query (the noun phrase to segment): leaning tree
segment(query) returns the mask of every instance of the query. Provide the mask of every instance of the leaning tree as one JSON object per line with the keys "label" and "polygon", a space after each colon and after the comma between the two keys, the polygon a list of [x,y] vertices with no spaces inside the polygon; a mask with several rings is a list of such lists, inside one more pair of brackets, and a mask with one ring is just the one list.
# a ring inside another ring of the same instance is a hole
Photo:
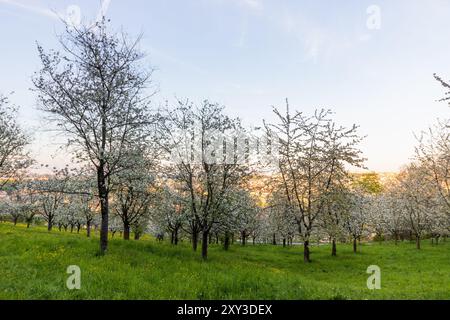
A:
{"label": "leaning tree", "polygon": [[110,184],[111,177],[130,165],[124,160],[127,150],[136,143],[142,141],[147,135],[145,128],[150,122],[149,105],[150,94],[148,92],[152,71],[140,62],[145,57],[138,48],[140,37],[133,42],[124,34],[109,33],[108,22],[104,19],[90,27],[78,27],[66,26],[65,33],[58,38],[63,50],[46,52],[42,46],[38,45],[39,56],[42,64],[41,70],[34,76],[33,80],[40,108],[48,115],[49,120],[57,124],[57,129],[68,135],[68,145],[79,159],[89,164],[96,173],[101,212],[100,248],[102,253],[107,251]]}

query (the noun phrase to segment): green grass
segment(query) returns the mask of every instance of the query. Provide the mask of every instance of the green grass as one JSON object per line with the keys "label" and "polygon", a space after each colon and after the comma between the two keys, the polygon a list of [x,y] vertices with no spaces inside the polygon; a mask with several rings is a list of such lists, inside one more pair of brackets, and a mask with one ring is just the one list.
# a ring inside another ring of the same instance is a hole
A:
{"label": "green grass", "polygon": [[[338,245],[338,257],[331,257],[329,246],[312,247],[312,264],[303,264],[301,247],[286,248],[263,245],[242,247],[234,244],[227,253],[219,246],[211,246],[209,261],[201,262],[200,252],[193,253],[188,243],[183,243],[177,247],[147,239],[126,242],[120,239],[111,239],[108,254],[104,256],[98,256],[98,239],[88,239],[83,235],[55,231],[48,233],[44,228],[36,227],[28,230],[23,226],[0,223],[0,299],[450,299],[450,241],[433,247],[429,241],[424,241],[422,250],[416,250],[414,244],[406,242],[397,245],[386,243],[381,245],[377,243],[363,244],[358,254],[353,254],[350,245]],[[382,289],[373,291],[367,289],[366,284],[367,277],[366,270],[369,265],[379,265],[382,273]],[[81,269],[81,290],[68,291],[65,284],[67,277],[66,270],[69,265],[78,265]]]}

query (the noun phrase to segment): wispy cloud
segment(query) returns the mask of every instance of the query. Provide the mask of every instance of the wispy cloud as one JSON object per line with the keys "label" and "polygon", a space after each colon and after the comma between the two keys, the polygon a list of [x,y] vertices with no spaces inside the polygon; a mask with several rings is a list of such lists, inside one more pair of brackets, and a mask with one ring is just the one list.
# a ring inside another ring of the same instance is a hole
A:
{"label": "wispy cloud", "polygon": [[251,35],[249,33],[249,19],[251,19],[251,15],[258,15],[260,19],[265,21],[274,28],[294,38],[303,48],[302,52],[303,60],[310,60],[316,62],[324,51],[329,51],[327,48],[331,45],[335,45],[333,39],[336,35],[315,22],[300,12],[292,12],[282,5],[265,8],[263,0],[215,0],[215,4],[226,5],[234,5],[243,10],[242,23],[238,37],[234,44],[236,47],[245,47],[248,39]]}
{"label": "wispy cloud", "polygon": [[143,45],[144,51],[148,53],[151,58],[152,56],[156,60],[163,60],[180,68],[184,70],[188,70],[189,72],[193,72],[198,75],[203,75],[207,74],[207,71],[203,69],[198,66],[177,57],[154,47],[149,45]]}
{"label": "wispy cloud", "polygon": [[61,18],[61,16],[54,11],[47,8],[43,8],[14,0],[0,0],[0,4],[4,4],[16,7],[30,12],[36,14],[49,18],[57,20]]}
{"label": "wispy cloud", "polygon": [[244,48],[246,45],[248,34],[248,18],[246,17],[243,18],[242,23],[240,30],[240,34],[238,39],[235,45],[240,48]]}
{"label": "wispy cloud", "polygon": [[328,57],[330,54],[333,55],[343,50],[346,50],[351,47],[353,42],[360,41],[367,41],[370,39],[354,39],[350,36],[340,33],[325,25],[318,23],[303,13],[298,11],[294,12],[284,9],[271,16],[270,21],[284,33],[294,38],[301,45],[302,49],[303,61],[309,61],[317,62],[319,59]]}
{"label": "wispy cloud", "polygon": [[286,33],[291,35],[297,39],[300,42],[304,49],[304,60],[310,60],[317,61],[325,46],[329,44],[330,36],[328,31],[320,26],[312,22],[303,15],[299,13],[294,14],[286,10],[275,18],[274,22]]}
{"label": "wispy cloud", "polygon": [[242,23],[240,31],[239,36],[233,45],[242,48],[246,46],[247,39],[249,35],[248,29],[249,19],[250,15],[255,15],[264,16],[264,9],[263,0],[203,0],[205,4],[209,5],[214,4],[231,6],[237,8],[242,12]]}
{"label": "wispy cloud", "polygon": [[264,8],[262,0],[203,0],[204,4],[210,5],[211,3],[215,4],[226,5],[233,5],[251,12],[261,12]]}
{"label": "wispy cloud", "polygon": [[248,8],[254,10],[261,10],[263,9],[263,5],[261,1],[259,0],[234,0],[237,4]]}

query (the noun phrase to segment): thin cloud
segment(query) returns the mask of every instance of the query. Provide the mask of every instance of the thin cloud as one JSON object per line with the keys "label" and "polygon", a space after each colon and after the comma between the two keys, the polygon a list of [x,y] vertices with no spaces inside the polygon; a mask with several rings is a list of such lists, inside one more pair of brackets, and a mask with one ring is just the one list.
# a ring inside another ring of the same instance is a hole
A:
{"label": "thin cloud", "polygon": [[277,18],[275,22],[288,34],[291,34],[299,40],[304,49],[305,60],[312,60],[316,62],[322,52],[324,47],[330,42],[330,36],[326,30],[308,20],[305,16],[298,14],[294,15],[289,12],[284,11],[282,15]]}
{"label": "thin cloud", "polygon": [[243,9],[247,11],[250,11],[255,13],[257,12],[261,12],[263,9],[263,4],[261,0],[203,0],[204,4],[210,5],[213,3],[223,5],[233,5]]}
{"label": "thin cloud", "polygon": [[49,9],[43,8],[36,6],[31,5],[16,1],[17,0],[0,0],[0,4],[4,4],[16,7],[30,12],[42,16],[53,19],[58,20],[61,18],[56,12]]}
{"label": "thin cloud", "polygon": [[261,10],[263,7],[262,2],[258,0],[233,0],[239,4],[255,10]]}
{"label": "thin cloud", "polygon": [[286,9],[273,16],[270,19],[272,23],[280,28],[282,32],[293,37],[299,42],[302,47],[303,57],[302,61],[311,61],[315,63],[322,58],[326,58],[337,53],[350,48],[354,42],[361,41],[370,39],[355,39],[341,34],[328,27],[319,24],[301,12],[291,12]]}
{"label": "thin cloud", "polygon": [[187,62],[172,55],[162,51],[154,47],[147,45],[143,45],[143,49],[144,49],[146,53],[147,51],[151,57],[155,57],[157,61],[158,60],[160,59],[166,61],[179,67],[183,69],[185,69],[200,75],[204,75],[208,73],[203,69],[191,63]]}

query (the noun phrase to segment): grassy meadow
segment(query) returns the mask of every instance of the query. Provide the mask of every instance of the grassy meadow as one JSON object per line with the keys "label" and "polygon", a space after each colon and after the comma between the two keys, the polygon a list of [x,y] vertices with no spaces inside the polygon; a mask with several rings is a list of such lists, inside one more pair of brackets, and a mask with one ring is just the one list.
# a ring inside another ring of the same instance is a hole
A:
{"label": "grassy meadow", "polygon": [[[424,241],[422,250],[418,251],[413,243],[363,243],[358,254],[354,254],[350,245],[338,245],[338,257],[331,257],[329,246],[312,247],[312,264],[305,264],[302,260],[302,248],[297,246],[286,248],[268,245],[249,245],[245,247],[235,244],[226,252],[218,245],[211,245],[208,262],[201,261],[200,252],[192,252],[188,241],[172,247],[168,242],[160,243],[147,237],[139,241],[124,241],[117,236],[111,240],[108,253],[104,256],[98,255],[98,238],[89,239],[83,234],[73,234],[56,230],[48,233],[45,228],[35,227],[28,229],[22,225],[15,226],[0,222],[0,299],[287,299],[291,300],[304,299],[450,299],[450,241],[433,246],[430,241]],[[81,290],[71,290],[66,289],[67,270],[68,265],[78,265],[81,269]],[[378,265],[381,269],[381,290],[368,290],[366,284],[369,275],[366,271],[369,265]]]}

